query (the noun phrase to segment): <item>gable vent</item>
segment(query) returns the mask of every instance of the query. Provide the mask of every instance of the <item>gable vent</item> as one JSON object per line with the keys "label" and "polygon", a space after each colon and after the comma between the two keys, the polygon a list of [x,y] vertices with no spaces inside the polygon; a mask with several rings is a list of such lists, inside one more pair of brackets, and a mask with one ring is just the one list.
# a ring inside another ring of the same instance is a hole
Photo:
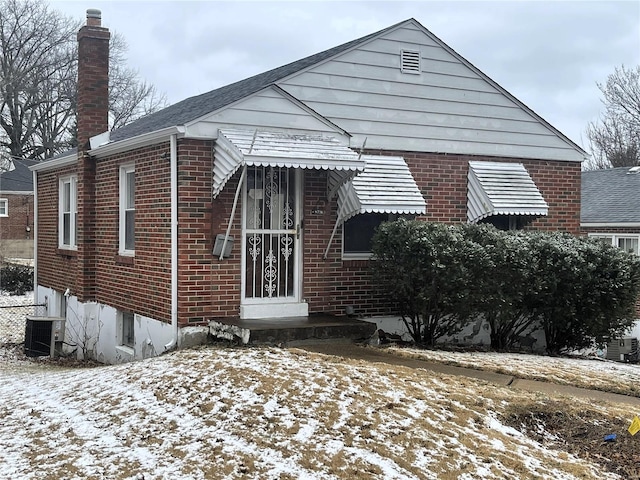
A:
{"label": "gable vent", "polygon": [[421,58],[419,51],[405,50],[401,50],[401,70],[403,73],[420,74],[421,72],[420,60]]}

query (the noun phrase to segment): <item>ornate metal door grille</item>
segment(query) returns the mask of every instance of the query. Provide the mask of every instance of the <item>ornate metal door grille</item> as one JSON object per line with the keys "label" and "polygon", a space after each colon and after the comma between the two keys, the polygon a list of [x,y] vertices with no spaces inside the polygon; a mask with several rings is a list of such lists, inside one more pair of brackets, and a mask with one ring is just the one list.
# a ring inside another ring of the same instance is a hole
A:
{"label": "ornate metal door grille", "polygon": [[249,167],[247,171],[246,188],[245,226],[246,246],[245,299],[255,299],[290,298],[295,297],[297,241],[296,182],[294,169],[275,167]]}

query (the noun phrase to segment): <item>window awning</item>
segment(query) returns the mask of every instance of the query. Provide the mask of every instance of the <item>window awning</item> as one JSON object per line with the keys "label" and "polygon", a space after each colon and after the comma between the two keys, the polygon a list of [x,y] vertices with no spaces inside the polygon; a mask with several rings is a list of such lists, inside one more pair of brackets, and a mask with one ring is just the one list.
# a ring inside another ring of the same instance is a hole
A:
{"label": "window awning", "polygon": [[487,217],[495,215],[519,215],[546,216],[548,212],[548,205],[522,163],[487,162],[469,161],[467,214],[469,223],[475,223]]}
{"label": "window awning", "polygon": [[426,210],[426,203],[403,157],[363,155],[362,158],[366,164],[365,170],[341,186],[338,190],[338,202],[339,222],[343,222],[358,214],[367,213],[425,214]]}
{"label": "window awning", "polygon": [[363,155],[366,166],[364,171],[338,188],[338,215],[323,257],[326,259],[332,242],[339,225],[357,214],[370,213],[426,214],[426,203],[403,157]]}
{"label": "window awning", "polygon": [[321,169],[330,171],[333,182],[339,184],[344,183],[359,171],[364,170],[365,162],[358,153],[344,145],[336,138],[319,134],[293,134],[280,132],[253,130],[220,129],[214,150],[215,158],[213,172],[213,198],[217,196],[240,166],[270,166],[312,169]]}

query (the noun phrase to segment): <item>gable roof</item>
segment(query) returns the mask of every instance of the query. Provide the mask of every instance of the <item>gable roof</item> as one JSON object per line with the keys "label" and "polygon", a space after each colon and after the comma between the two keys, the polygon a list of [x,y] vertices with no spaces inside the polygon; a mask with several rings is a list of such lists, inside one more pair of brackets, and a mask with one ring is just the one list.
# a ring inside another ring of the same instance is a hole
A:
{"label": "gable roof", "polygon": [[[583,161],[588,157],[584,150],[460,55],[417,21],[412,18],[365,36],[291,63],[197,96],[191,97],[145,117],[110,133],[109,143],[117,149],[117,143],[131,139],[151,138],[172,128],[181,128],[202,119],[209,114],[220,111],[273,85],[286,87],[287,92],[294,97],[300,92],[290,80],[320,67],[328,62],[365,47],[382,38],[391,38],[403,29],[412,29],[422,32],[432,45],[440,48],[475,75],[480,82],[484,82],[490,90],[481,90],[480,95],[495,93],[502,96],[507,104],[521,111],[523,115],[516,121],[510,121],[511,117],[495,117],[490,128],[474,119],[474,114],[459,117],[457,112],[451,116],[457,122],[463,122],[456,137],[451,134],[459,127],[442,124],[442,115],[431,123],[417,122],[419,131],[413,131],[411,135],[400,135],[401,149],[423,151],[427,142],[430,151],[439,152],[560,160]],[[380,136],[380,132],[352,132],[351,127],[362,124],[357,119],[342,124],[343,119],[333,118],[329,111],[317,111],[322,116],[339,127],[359,136],[353,141],[362,143],[363,138]],[[313,109],[315,105],[306,98],[300,98],[300,102]],[[397,143],[390,146],[385,143],[377,147],[399,150]],[[398,134],[383,130],[393,138]],[[481,101],[477,106],[485,105]],[[431,118],[423,115],[419,118]]]}
{"label": "gable roof", "polygon": [[7,172],[0,173],[0,191],[4,193],[17,192],[33,192],[33,175],[29,168],[30,167],[39,163],[40,162],[33,160],[21,159],[19,160],[14,160],[15,169]]}
{"label": "gable roof", "polygon": [[323,61],[359,45],[387,31],[394,29],[404,21],[382,30],[318,53],[293,62],[222,87],[200,95],[188,98],[166,108],[142,118],[113,132],[111,136],[111,141],[118,141],[176,125],[181,125],[197,119],[209,113],[220,109],[246,97],[286,77]]}
{"label": "gable roof", "polygon": [[611,224],[640,223],[640,171],[626,167],[615,168],[582,172],[581,224],[601,224],[606,223]]}

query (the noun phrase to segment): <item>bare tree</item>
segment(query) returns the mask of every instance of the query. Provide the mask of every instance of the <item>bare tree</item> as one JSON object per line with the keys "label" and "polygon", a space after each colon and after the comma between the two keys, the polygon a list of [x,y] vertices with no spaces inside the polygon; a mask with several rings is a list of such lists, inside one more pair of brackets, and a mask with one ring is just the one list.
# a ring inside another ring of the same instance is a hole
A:
{"label": "bare tree", "polygon": [[[52,10],[41,0],[0,0],[0,94],[0,150],[15,158],[44,159],[75,145],[77,90],[77,53],[76,34],[82,23]],[[114,129],[165,106],[165,96],[157,92],[154,86],[140,80],[138,72],[126,66],[126,44],[120,35],[113,34],[111,44],[110,69],[110,125]]]}
{"label": "bare tree", "polygon": [[126,53],[128,49],[125,39],[118,33],[114,33],[111,38],[110,49],[110,74],[109,97],[110,125],[112,130],[116,129],[125,125],[136,119],[165,107],[167,104],[165,95],[158,92],[154,86],[140,79],[138,71],[127,67]]}
{"label": "bare tree", "polygon": [[633,68],[627,68],[623,65],[615,70],[608,78],[606,84],[597,84],[604,96],[603,101],[605,110],[600,119],[587,125],[586,133],[591,146],[592,160],[589,167],[596,169],[615,167],[640,165],[640,65]]}

